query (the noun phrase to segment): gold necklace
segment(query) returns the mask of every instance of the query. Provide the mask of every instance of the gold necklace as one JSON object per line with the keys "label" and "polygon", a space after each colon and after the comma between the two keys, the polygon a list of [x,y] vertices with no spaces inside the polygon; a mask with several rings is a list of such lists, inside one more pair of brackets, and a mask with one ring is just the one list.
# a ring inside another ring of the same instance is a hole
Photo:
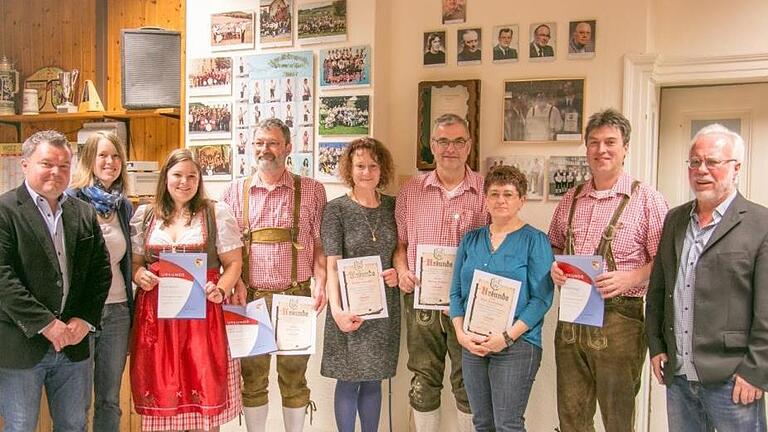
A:
{"label": "gold necklace", "polygon": [[[350,193],[351,199],[359,206],[363,216],[366,224],[371,234],[371,239],[373,242],[377,242],[376,232],[378,228],[380,221],[380,216],[377,216],[374,227],[372,226],[367,216],[366,211],[366,207],[358,200],[354,194],[354,189]],[[376,200],[380,206],[379,199],[379,194],[377,190],[376,195]]]}

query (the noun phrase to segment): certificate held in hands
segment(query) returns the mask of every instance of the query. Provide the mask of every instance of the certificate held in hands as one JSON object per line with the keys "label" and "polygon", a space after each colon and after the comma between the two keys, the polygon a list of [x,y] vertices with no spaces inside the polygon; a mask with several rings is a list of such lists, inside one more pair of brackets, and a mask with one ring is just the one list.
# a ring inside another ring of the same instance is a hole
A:
{"label": "certificate held in hands", "polygon": [[429,245],[417,245],[416,256],[416,275],[420,282],[414,289],[414,309],[449,310],[450,288],[457,251],[457,247]]}
{"label": "certificate held in hands", "polygon": [[488,336],[501,333],[512,326],[521,288],[522,282],[478,270],[474,270],[463,327],[464,333]]}
{"label": "certificate held in hands", "polygon": [[245,306],[235,305],[224,305],[223,309],[229,348],[232,358],[249,357],[273,352],[277,350],[273,328],[270,319],[265,300],[261,298],[249,303]]}
{"label": "certificate held in hands", "polygon": [[274,354],[283,355],[295,355],[314,354],[316,342],[316,313],[314,307],[314,299],[310,297],[274,294],[272,298],[272,321],[275,331],[277,350]]}
{"label": "certificate held in hands", "polygon": [[379,256],[362,257],[338,260],[337,265],[342,301],[342,309],[355,315],[369,319],[384,318],[388,317],[385,288],[381,275],[382,271],[381,260]]}
{"label": "certificate held in hands", "polygon": [[556,255],[555,260],[559,268],[565,273],[566,281],[560,290],[560,298],[559,321],[602,327],[604,314],[604,301],[596,287],[595,278],[604,272],[604,258],[597,255],[590,256],[570,255]]}
{"label": "certificate held in hands", "polygon": [[205,290],[207,267],[207,255],[203,253],[172,253],[160,252],[158,267],[159,284],[158,289],[158,318],[183,319],[206,319],[206,297]]}

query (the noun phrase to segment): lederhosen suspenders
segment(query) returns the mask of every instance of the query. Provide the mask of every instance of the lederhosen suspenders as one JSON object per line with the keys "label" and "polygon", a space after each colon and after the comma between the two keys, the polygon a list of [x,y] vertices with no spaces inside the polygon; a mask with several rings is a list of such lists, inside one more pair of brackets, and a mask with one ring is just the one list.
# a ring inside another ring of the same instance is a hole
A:
{"label": "lederhosen suspenders", "polygon": [[250,286],[250,272],[249,257],[252,243],[260,243],[271,244],[288,242],[292,243],[291,270],[291,288],[296,288],[302,283],[298,281],[298,253],[304,247],[298,243],[301,193],[301,179],[299,175],[292,174],[294,190],[293,219],[292,228],[268,227],[251,229],[249,214],[249,191],[253,176],[247,177],[243,184],[242,196],[243,202],[243,240],[244,244],[243,251],[242,279],[248,290],[248,298],[251,298],[256,288]]}
{"label": "lederhosen suspenders", "polygon": [[[637,189],[640,183],[636,180],[632,182],[630,195],[624,195],[619,205],[614,212],[608,225],[603,231],[600,242],[596,248],[595,255],[603,256],[606,262],[607,271],[616,271],[616,265],[611,246],[612,241],[614,237],[617,223],[620,217],[629,201],[631,196]],[[571,255],[575,254],[574,234],[572,224],[578,197],[583,188],[584,184],[577,186],[574,193],[574,197],[569,210],[568,223],[566,231],[565,248],[563,252],[565,254]]]}

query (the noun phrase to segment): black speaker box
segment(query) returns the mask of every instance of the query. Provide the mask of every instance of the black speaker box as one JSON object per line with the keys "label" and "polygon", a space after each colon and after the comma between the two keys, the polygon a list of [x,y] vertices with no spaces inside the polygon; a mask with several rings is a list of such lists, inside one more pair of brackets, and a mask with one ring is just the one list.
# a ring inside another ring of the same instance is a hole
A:
{"label": "black speaker box", "polygon": [[168,31],[154,28],[153,29],[122,29],[121,34],[122,99],[123,108],[131,109],[180,108],[181,83],[181,33],[177,31]]}

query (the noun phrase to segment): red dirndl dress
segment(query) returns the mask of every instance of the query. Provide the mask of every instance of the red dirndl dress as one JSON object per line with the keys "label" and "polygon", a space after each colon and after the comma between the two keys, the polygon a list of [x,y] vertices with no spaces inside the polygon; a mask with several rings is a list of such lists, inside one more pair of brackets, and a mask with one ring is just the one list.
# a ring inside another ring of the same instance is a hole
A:
{"label": "red dirndl dress", "polygon": [[[132,393],[136,412],[143,416],[143,430],[209,429],[232,419],[241,409],[239,378],[239,363],[230,359],[222,308],[220,304],[206,301],[206,319],[157,319],[158,292],[156,288],[149,291],[138,289],[136,300],[136,312],[131,342],[130,364]],[[203,229],[204,244],[198,245],[173,245],[177,248],[182,247],[185,252],[206,252],[207,235]],[[168,245],[152,245],[145,240],[145,245],[152,260],[156,260],[161,250],[168,250]],[[208,269],[207,280],[216,283],[219,277],[219,269]],[[155,224],[151,222],[144,233],[148,240]],[[156,261],[148,268],[156,273]]]}

